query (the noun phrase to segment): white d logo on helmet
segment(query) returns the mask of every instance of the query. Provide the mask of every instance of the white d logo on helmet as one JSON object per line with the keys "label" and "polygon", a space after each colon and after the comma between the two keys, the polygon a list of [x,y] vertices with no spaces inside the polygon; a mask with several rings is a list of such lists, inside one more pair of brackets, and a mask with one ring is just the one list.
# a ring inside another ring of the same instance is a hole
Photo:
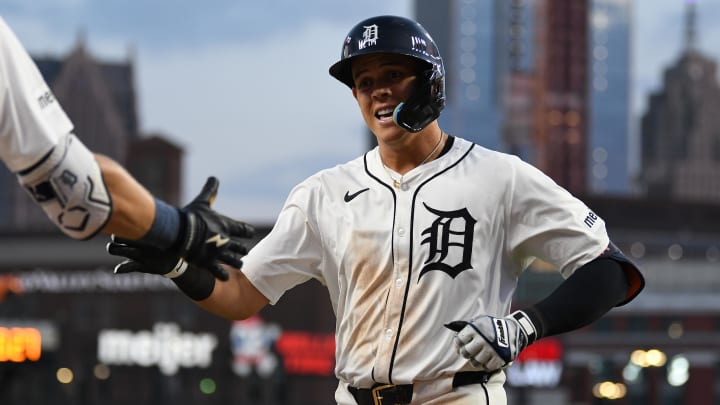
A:
{"label": "white d logo on helmet", "polygon": [[376,45],[378,37],[378,26],[374,24],[368,26],[364,26],[363,39],[359,41],[358,49],[363,49],[368,46],[372,46]]}

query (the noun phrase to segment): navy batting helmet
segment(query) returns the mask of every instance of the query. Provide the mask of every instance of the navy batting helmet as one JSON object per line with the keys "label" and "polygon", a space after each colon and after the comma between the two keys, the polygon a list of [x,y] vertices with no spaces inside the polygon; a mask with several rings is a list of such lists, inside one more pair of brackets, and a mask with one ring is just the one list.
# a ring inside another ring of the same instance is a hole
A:
{"label": "navy batting helmet", "polygon": [[377,16],[360,22],[350,30],[344,42],[340,60],[331,66],[329,71],[331,75],[351,88],[354,87],[351,69],[351,62],[356,56],[379,53],[389,53],[409,56],[421,60],[428,67],[419,76],[417,89],[410,98],[396,107],[393,117],[396,124],[412,132],[418,132],[439,116],[445,105],[445,75],[443,62],[434,40],[420,24],[407,18],[394,16]]}

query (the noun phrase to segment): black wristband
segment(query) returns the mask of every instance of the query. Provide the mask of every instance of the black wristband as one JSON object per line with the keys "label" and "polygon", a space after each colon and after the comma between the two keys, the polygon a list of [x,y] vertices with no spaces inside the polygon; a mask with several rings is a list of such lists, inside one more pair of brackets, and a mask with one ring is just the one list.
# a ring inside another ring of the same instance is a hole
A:
{"label": "black wristband", "polygon": [[215,277],[207,270],[188,264],[188,269],[181,275],[172,279],[172,280],[182,292],[195,301],[200,301],[209,297],[213,293],[215,282]]}
{"label": "black wristband", "polygon": [[140,240],[141,242],[164,249],[169,248],[175,244],[183,230],[184,225],[182,215],[178,209],[158,199],[155,199],[155,213],[153,222],[148,232]]}
{"label": "black wristband", "polygon": [[540,339],[545,336],[545,329],[546,331],[545,322],[541,313],[533,306],[525,308],[521,309],[527,316],[533,324],[535,328],[536,333],[533,341]]}

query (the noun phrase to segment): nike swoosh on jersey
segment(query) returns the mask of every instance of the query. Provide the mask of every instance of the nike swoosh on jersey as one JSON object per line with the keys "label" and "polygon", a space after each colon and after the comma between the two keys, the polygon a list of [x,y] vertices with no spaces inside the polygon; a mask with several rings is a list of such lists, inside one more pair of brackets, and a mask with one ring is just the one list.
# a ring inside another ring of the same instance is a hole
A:
{"label": "nike swoosh on jersey", "polygon": [[349,190],[348,192],[347,190],[344,196],[344,200],[346,203],[349,202],[355,198],[362,193],[369,190],[369,188],[364,188],[366,189],[362,189],[352,194],[349,194]]}

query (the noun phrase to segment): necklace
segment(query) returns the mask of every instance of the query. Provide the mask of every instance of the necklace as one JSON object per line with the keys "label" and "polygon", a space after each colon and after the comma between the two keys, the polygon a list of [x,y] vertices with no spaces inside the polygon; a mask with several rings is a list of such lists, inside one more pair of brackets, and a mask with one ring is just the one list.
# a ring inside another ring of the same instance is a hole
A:
{"label": "necklace", "polygon": [[[439,138],[435,146],[430,152],[416,167],[421,166],[429,161],[429,160],[437,151],[442,142],[444,132],[441,130]],[[393,176],[390,170],[382,161],[382,156],[381,158],[381,162],[385,171],[393,182],[393,187],[398,189],[402,186],[403,182],[403,176],[405,175],[400,175],[400,178],[398,179]]]}

